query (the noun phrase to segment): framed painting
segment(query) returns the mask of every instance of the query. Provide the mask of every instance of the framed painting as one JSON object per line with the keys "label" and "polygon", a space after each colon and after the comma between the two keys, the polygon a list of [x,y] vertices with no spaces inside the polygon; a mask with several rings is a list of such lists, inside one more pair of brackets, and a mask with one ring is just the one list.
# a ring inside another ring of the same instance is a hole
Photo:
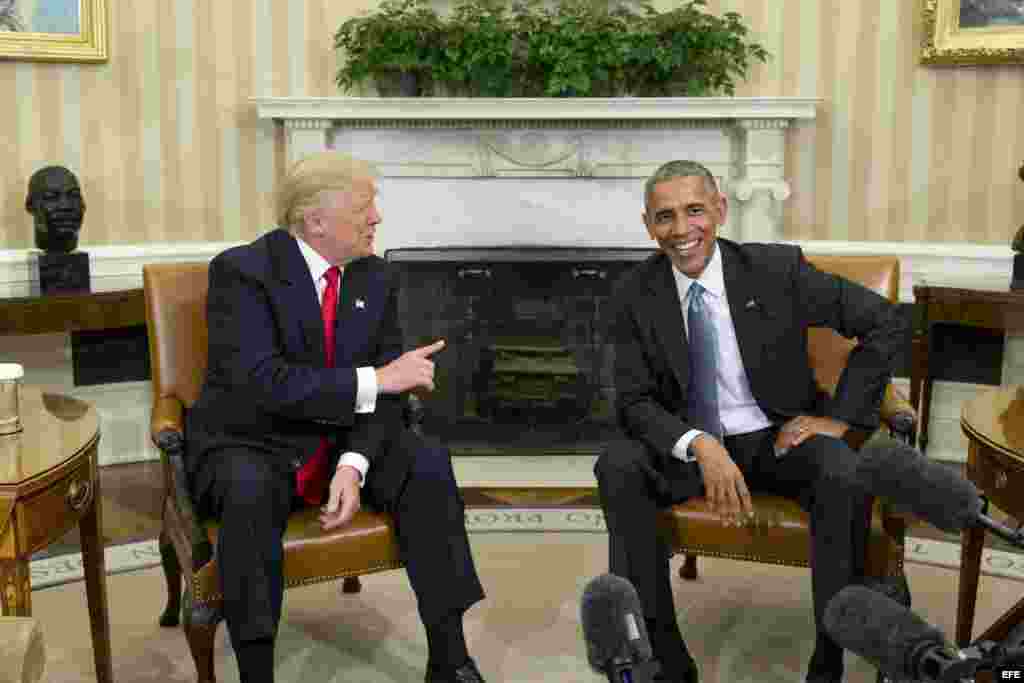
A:
{"label": "framed painting", "polygon": [[0,0],[0,59],[34,60],[68,62],[102,62],[108,60],[108,33],[107,0]]}
{"label": "framed painting", "polygon": [[1024,62],[1024,0],[923,0],[923,29],[922,64],[991,64]]}

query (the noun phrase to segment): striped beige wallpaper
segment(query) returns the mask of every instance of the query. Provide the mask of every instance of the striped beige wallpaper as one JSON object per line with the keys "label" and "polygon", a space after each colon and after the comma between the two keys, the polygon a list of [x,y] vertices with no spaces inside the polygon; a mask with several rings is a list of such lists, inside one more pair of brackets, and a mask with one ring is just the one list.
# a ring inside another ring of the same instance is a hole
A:
{"label": "striped beige wallpaper", "polygon": [[[334,95],[332,33],[342,19],[377,0],[172,0],[111,3],[111,60],[101,66],[0,61],[0,90],[7,105],[0,108],[3,160],[0,166],[0,249],[32,247],[31,222],[23,207],[27,176],[43,165],[62,162],[80,175],[88,204],[83,244],[237,240],[252,237],[271,224],[270,193],[283,160],[281,135],[257,120],[247,98],[254,95]],[[714,11],[738,10],[775,57],[739,88],[738,95],[818,96],[825,100],[817,121],[795,128],[790,153],[794,193],[787,206],[787,237],[798,239],[889,240],[1006,243],[1024,220],[1024,187],[1014,172],[1024,159],[1024,135],[1019,124],[1024,106],[1024,70],[1021,66],[934,68],[916,64],[922,29],[919,0],[710,0]]]}

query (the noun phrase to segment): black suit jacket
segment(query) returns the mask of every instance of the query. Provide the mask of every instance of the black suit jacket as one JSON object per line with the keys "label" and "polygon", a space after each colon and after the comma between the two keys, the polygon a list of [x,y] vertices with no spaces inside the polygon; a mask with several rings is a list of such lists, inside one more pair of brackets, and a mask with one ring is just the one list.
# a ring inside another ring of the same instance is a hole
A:
{"label": "black suit jacket", "polygon": [[[860,285],[813,268],[798,247],[778,244],[739,244],[719,238],[727,297],[741,354],[755,400],[770,419],[777,423],[802,413],[837,418],[859,428],[872,429],[878,426],[881,400],[892,373],[895,354],[903,340],[904,328],[889,300]],[[678,439],[691,428],[686,414],[687,392],[691,391],[687,344],[680,300],[669,257],[659,252],[631,270],[615,285],[610,336],[613,346],[617,413],[620,425],[631,438],[639,439],[667,458]],[[822,397],[816,386],[807,353],[807,329],[813,326],[830,327],[845,337],[858,339],[833,398]]]}
{"label": "black suit jacket", "polygon": [[402,427],[399,397],[380,395],[373,414],[355,414],[356,367],[384,365],[402,354],[403,341],[397,315],[397,275],[392,266],[374,255],[356,260],[345,266],[340,284],[334,369],[325,367],[324,332],[320,306],[311,274],[293,236],[278,228],[251,243],[224,251],[210,262],[207,313],[209,333],[207,373],[200,397],[188,411],[186,463],[197,497],[208,482],[195,483],[195,474],[204,460],[230,449],[244,449],[266,458],[283,472],[296,470],[311,456],[325,434],[336,446],[334,452],[355,451],[369,459],[371,475],[379,476],[381,454],[388,450],[382,446]]}

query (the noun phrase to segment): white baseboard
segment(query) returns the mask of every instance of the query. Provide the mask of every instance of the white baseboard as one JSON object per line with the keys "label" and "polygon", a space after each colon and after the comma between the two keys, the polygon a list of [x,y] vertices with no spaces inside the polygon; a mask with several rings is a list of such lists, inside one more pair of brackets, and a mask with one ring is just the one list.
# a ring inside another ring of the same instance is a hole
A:
{"label": "white baseboard", "polygon": [[[940,381],[933,383],[933,393],[930,409],[927,454],[930,458],[941,461],[965,463],[967,459],[968,442],[961,429],[960,418],[964,403],[970,400],[980,392],[988,390],[993,386],[980,384]],[[909,380],[902,378],[895,378],[894,383],[909,398]]]}

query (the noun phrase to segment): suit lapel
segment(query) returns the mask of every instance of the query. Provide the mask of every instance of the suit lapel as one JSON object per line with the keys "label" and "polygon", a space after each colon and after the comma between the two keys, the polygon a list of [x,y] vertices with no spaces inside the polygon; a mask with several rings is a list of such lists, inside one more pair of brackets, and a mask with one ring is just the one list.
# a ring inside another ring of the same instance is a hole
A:
{"label": "suit lapel", "polygon": [[287,302],[286,310],[292,313],[303,331],[303,335],[311,358],[323,361],[325,357],[323,340],[324,336],[323,323],[318,296],[308,266],[293,236],[280,228],[269,236],[269,251],[275,262],[276,274],[284,289],[284,298]]}
{"label": "suit lapel", "polygon": [[339,305],[336,324],[335,343],[336,359],[348,358],[350,354],[347,347],[358,348],[368,332],[367,320],[371,318],[372,309],[383,305],[373,297],[373,279],[368,259],[357,259],[347,265],[344,269],[339,292]]}
{"label": "suit lapel", "polygon": [[648,286],[652,292],[651,304],[657,332],[668,357],[668,362],[673,371],[680,386],[685,391],[688,384],[689,371],[688,348],[678,289],[672,270],[672,265],[667,256],[661,254],[650,263],[651,275]]}
{"label": "suit lapel", "polygon": [[758,334],[758,328],[765,323],[763,303],[759,300],[757,293],[764,283],[756,282],[731,245],[719,240],[719,247],[721,251],[724,279],[730,311],[743,365],[748,373],[755,372],[760,367],[763,348],[763,335]]}

